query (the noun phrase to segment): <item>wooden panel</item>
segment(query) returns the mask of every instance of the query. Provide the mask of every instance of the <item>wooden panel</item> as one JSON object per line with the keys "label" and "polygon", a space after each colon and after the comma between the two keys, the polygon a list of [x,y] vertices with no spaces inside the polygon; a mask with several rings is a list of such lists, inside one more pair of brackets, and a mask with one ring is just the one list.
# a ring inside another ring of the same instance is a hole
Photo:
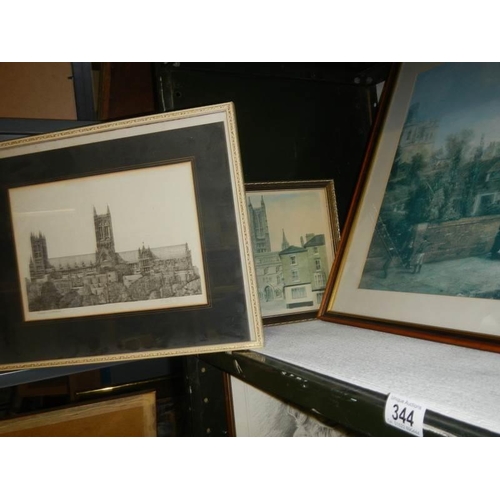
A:
{"label": "wooden panel", "polygon": [[11,118],[32,118],[76,120],[77,118],[71,63],[0,63],[0,117]]}
{"label": "wooden panel", "polygon": [[7,437],[129,437],[148,437],[156,436],[156,401],[155,391],[142,394],[113,399],[21,417],[0,421],[0,436]]}
{"label": "wooden panel", "polygon": [[99,102],[99,120],[105,120],[119,119],[155,113],[155,105],[151,63],[114,63],[101,63],[101,76]]}

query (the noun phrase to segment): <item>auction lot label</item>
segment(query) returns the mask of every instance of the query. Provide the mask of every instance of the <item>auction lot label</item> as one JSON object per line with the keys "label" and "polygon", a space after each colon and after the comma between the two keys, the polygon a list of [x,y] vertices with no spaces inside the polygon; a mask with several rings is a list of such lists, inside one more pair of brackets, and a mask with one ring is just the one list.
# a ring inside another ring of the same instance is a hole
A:
{"label": "auction lot label", "polygon": [[419,437],[423,437],[423,424],[426,408],[421,404],[411,400],[405,397],[390,393],[387,399],[385,410],[385,422],[390,425],[397,428]]}

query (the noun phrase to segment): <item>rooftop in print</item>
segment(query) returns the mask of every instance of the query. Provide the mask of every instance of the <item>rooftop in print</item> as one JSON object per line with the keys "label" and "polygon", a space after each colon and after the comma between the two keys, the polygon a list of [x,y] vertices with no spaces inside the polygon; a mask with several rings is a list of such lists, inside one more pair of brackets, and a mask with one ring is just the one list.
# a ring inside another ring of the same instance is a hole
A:
{"label": "rooftop in print", "polygon": [[29,310],[36,311],[92,306],[111,303],[159,299],[201,294],[201,283],[198,268],[193,265],[190,248],[187,243],[150,249],[143,244],[136,250],[117,252],[115,248],[111,212],[108,205],[106,213],[98,214],[94,208],[94,225],[96,241],[96,253],[50,258],[46,238],[41,232],[30,235],[31,251],[29,266],[30,279],[26,280]]}

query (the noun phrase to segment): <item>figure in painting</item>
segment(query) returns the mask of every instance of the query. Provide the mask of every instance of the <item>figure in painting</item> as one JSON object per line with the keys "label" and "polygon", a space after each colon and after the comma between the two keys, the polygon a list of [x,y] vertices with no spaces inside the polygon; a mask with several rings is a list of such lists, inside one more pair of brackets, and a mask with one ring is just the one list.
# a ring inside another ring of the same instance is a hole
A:
{"label": "figure in painting", "polygon": [[413,274],[417,274],[420,273],[425,258],[425,254],[428,244],[427,238],[424,238],[422,242],[417,247],[412,260],[413,268]]}
{"label": "figure in painting", "polygon": [[500,259],[500,255],[498,253],[500,249],[500,226],[499,229],[496,235],[492,246],[490,252],[490,258],[496,260]]}

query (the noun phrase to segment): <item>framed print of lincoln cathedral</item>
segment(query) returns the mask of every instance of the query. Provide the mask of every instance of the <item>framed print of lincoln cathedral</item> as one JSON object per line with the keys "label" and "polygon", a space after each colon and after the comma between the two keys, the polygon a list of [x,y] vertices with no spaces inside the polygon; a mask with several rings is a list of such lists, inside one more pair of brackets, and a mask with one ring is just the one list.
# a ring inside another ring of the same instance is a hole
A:
{"label": "framed print of lincoln cathedral", "polygon": [[257,285],[261,311],[265,324],[281,323],[314,318],[322,300],[328,276],[339,240],[338,218],[333,180],[310,180],[308,181],[295,181],[246,184],[250,232],[257,278]]}
{"label": "framed print of lincoln cathedral", "polygon": [[[9,194],[11,205],[20,279],[23,285],[22,290],[25,317],[26,321],[198,305],[207,303],[204,280],[192,174],[190,161],[151,168],[11,189]],[[170,217],[175,211],[183,214],[183,219]]]}
{"label": "framed print of lincoln cathedral", "polygon": [[251,349],[263,346],[263,333],[252,254],[234,105],[224,103],[75,128],[0,142],[0,221],[0,252],[4,263],[0,281],[0,371],[121,361]]}

